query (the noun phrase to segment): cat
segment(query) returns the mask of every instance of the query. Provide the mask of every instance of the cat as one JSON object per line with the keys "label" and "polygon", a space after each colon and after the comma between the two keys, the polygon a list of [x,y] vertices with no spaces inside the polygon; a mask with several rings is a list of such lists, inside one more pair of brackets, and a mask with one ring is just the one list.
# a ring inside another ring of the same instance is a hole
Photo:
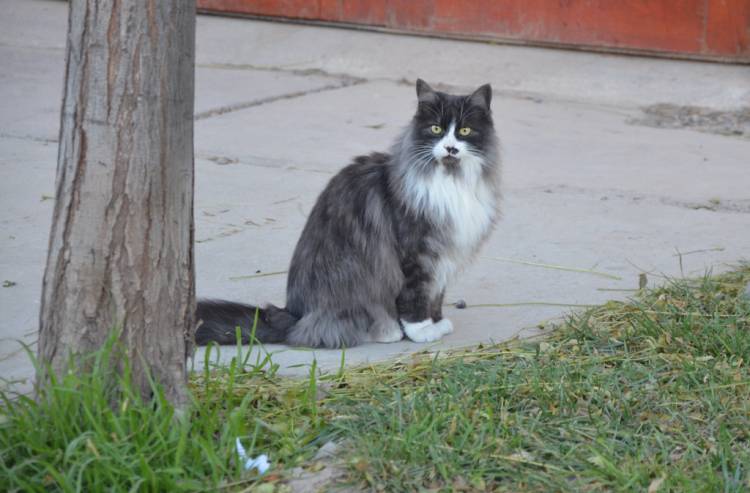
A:
{"label": "cat", "polygon": [[196,343],[236,344],[236,327],[240,327],[243,344],[249,342],[257,309],[259,314],[254,336],[262,343],[285,343],[298,346],[332,348],[351,347],[368,342],[390,343],[406,337],[415,342],[434,341],[453,331],[452,323],[441,315],[446,286],[460,268],[469,262],[490,234],[499,216],[500,186],[500,164],[499,147],[490,107],[493,92],[487,83],[468,95],[452,95],[437,91],[420,79],[416,82],[417,109],[413,119],[394,144],[389,154],[377,153],[359,157],[332,178],[315,203],[295,249],[288,274],[286,308],[270,305],[260,308],[246,304],[217,300],[199,300],[197,307],[198,328],[195,337]]}

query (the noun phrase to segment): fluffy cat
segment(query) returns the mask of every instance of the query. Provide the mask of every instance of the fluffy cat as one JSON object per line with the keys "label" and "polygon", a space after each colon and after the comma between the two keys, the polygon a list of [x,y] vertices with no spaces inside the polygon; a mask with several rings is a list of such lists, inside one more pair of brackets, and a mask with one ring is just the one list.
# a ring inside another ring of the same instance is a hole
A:
{"label": "fluffy cat", "polygon": [[414,342],[436,341],[453,330],[451,322],[442,317],[443,298],[448,282],[476,253],[498,220],[500,172],[499,147],[490,110],[492,91],[488,83],[467,96],[452,95],[436,91],[420,79],[417,84],[418,108],[411,122],[393,146],[390,154],[378,153],[358,157],[329,181],[312,210],[295,249],[288,275],[286,308],[268,305],[264,308],[226,301],[199,300],[196,317],[202,321],[196,333],[196,343],[236,344],[236,326],[241,328],[243,342],[249,342],[255,313],[260,310],[255,335],[260,342],[331,348],[352,347],[365,342],[396,342],[405,335]]}

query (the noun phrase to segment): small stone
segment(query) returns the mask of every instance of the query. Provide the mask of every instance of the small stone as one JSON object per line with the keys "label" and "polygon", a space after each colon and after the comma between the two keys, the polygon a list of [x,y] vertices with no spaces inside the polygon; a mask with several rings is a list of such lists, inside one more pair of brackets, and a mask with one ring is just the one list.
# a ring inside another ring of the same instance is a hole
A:
{"label": "small stone", "polygon": [[455,302],[454,306],[458,309],[464,309],[467,307],[467,303],[463,299],[459,299],[459,300]]}

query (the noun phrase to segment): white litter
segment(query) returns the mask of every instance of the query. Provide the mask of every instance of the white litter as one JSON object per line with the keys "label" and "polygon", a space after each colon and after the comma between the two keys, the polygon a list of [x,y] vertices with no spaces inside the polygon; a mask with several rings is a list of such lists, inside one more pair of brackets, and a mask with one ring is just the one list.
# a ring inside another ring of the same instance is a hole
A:
{"label": "white litter", "polygon": [[254,468],[258,470],[259,474],[263,474],[271,467],[266,454],[262,454],[254,458],[248,457],[246,452],[241,443],[239,438],[236,438],[236,447],[239,458],[244,464],[244,470],[250,470]]}

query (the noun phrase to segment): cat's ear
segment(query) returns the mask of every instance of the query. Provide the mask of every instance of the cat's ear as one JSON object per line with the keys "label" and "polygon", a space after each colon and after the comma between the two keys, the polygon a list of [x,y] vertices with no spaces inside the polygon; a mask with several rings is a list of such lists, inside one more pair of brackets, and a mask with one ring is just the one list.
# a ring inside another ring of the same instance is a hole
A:
{"label": "cat's ear", "polygon": [[492,97],[492,90],[490,84],[486,84],[479,87],[469,98],[470,102],[474,105],[484,108],[485,110],[489,110]]}
{"label": "cat's ear", "polygon": [[427,102],[432,101],[436,98],[436,94],[433,88],[422,79],[417,79],[416,86],[416,90],[419,102]]}

